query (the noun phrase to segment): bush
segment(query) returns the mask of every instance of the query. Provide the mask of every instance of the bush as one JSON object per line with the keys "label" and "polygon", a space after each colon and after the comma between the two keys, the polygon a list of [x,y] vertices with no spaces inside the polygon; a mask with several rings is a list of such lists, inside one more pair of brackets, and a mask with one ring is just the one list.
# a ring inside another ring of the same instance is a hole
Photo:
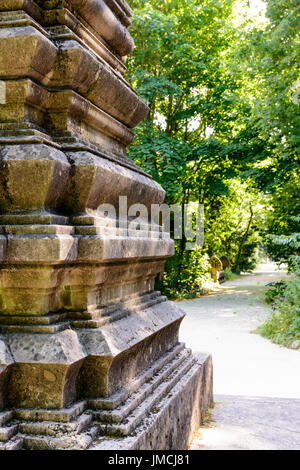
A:
{"label": "bush", "polygon": [[286,282],[282,281],[278,282],[275,282],[267,284],[268,285],[266,286],[270,288],[266,291],[265,301],[270,304],[273,304],[273,309],[275,309],[275,306],[278,299],[283,299],[286,287]]}
{"label": "bush", "polygon": [[239,278],[240,276],[232,272],[231,268],[226,268],[225,271],[225,279],[228,280],[234,280]]}
{"label": "bush", "polygon": [[185,251],[182,257],[177,252],[175,256],[167,261],[166,268],[162,281],[156,283],[156,289],[160,289],[162,293],[172,299],[181,299],[194,298],[205,293],[207,291],[213,286],[213,281],[210,272],[210,264],[208,255],[199,250],[200,251]]}
{"label": "bush", "polygon": [[285,282],[272,284],[266,294],[267,301],[273,305],[272,313],[269,319],[259,328],[259,332],[264,336],[270,339],[274,342],[280,344],[296,349],[300,348],[300,271],[297,272],[289,276]]}
{"label": "bush", "polygon": [[257,257],[258,249],[258,242],[259,241],[255,240],[251,242],[250,241],[243,246],[242,255],[238,266],[238,270],[236,271],[243,272],[251,272],[257,267],[258,261],[258,255]]}
{"label": "bush", "polygon": [[300,246],[300,233],[295,233],[290,235],[275,235],[269,234],[266,239],[266,245],[268,252],[271,256],[273,260],[280,264],[287,263],[290,272],[300,268],[300,258],[299,254]]}

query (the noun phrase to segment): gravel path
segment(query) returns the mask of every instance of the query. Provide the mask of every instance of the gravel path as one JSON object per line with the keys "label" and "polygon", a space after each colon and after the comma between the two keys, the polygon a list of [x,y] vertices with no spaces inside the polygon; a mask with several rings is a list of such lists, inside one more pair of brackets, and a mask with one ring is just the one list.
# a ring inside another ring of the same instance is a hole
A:
{"label": "gravel path", "polygon": [[234,281],[226,282],[210,295],[192,300],[179,302],[187,314],[181,328],[181,340],[195,352],[209,351],[213,354],[214,370],[214,393],[216,405],[211,418],[217,425],[211,428],[201,428],[191,447],[193,449],[300,449],[300,351],[288,349],[272,343],[253,332],[268,316],[270,309],[263,301],[264,284],[284,278],[285,272],[277,271],[275,264],[262,265],[253,274],[245,275]]}

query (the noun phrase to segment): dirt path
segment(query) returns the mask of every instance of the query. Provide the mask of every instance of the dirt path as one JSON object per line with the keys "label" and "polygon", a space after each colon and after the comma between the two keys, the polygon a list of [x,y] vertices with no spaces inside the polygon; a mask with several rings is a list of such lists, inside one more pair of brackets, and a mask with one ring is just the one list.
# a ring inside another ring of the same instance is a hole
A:
{"label": "dirt path", "polygon": [[262,302],[265,284],[284,277],[285,273],[276,271],[276,265],[260,265],[255,273],[243,276],[237,280],[224,283],[220,288],[208,296],[193,300],[180,302],[180,306],[188,313],[181,328],[181,340],[195,352],[209,351],[213,354],[214,368],[214,391],[216,404],[212,417],[218,426],[199,430],[201,435],[196,438],[191,448],[216,449],[300,449],[300,350],[290,350],[274,344],[259,335],[252,333],[269,315],[269,307]]}

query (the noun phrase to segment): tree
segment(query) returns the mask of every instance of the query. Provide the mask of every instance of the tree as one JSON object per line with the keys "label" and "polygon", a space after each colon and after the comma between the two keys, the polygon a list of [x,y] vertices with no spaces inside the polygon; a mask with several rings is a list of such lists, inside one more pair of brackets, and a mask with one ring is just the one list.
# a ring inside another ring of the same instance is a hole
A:
{"label": "tree", "polygon": [[298,0],[267,0],[267,17],[269,22],[264,30],[257,30],[252,32],[250,44],[251,54],[251,74],[255,73],[257,86],[256,99],[252,107],[251,116],[252,122],[265,142],[265,147],[267,151],[266,158],[257,165],[252,174],[256,181],[264,179],[265,187],[272,195],[272,208],[268,214],[265,238],[268,251],[276,261],[283,261],[294,264],[299,258],[299,250],[300,230],[299,226],[300,206],[299,178],[300,130],[300,68],[299,64],[300,44],[300,6]]}
{"label": "tree", "polygon": [[[255,266],[257,246],[261,241],[260,234],[265,235],[272,225],[269,208],[267,218],[263,215],[279,190],[293,178],[298,161],[299,142],[297,135],[299,120],[299,105],[297,101],[297,78],[299,70],[296,60],[298,49],[297,15],[299,8],[295,0],[268,1],[268,22],[257,25],[244,20],[237,26],[234,0],[168,0],[164,2],[156,0],[133,0],[134,16],[132,31],[137,47],[135,52],[128,60],[128,78],[151,108],[149,118],[138,127],[136,138],[129,151],[129,156],[156,179],[166,190],[168,203],[186,204],[190,202],[199,202],[205,206],[206,220],[205,247],[196,253],[186,252],[184,239],[176,243],[176,257],[167,264],[166,283],[177,291],[197,289],[208,272],[207,260],[209,256],[227,254],[232,260],[236,270],[251,269]],[[261,203],[263,191],[265,203]]]}

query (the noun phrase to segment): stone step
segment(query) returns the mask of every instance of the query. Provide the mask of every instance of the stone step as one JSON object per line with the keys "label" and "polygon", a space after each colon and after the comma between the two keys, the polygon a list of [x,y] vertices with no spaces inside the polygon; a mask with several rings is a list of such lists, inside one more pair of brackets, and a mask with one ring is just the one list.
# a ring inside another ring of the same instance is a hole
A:
{"label": "stone step", "polygon": [[0,427],[0,442],[6,442],[10,440],[11,438],[12,437],[17,434],[18,430],[18,425],[9,425],[11,426]]}
{"label": "stone step", "polygon": [[4,425],[6,423],[13,418],[13,411],[2,411],[4,412],[0,412],[0,427]]}
{"label": "stone step", "polygon": [[183,350],[185,346],[183,343],[180,343],[174,347],[174,348],[163,355],[157,360],[149,367],[138,377],[133,381],[125,387],[120,390],[116,392],[111,396],[107,398],[91,399],[88,402],[88,407],[94,410],[112,410],[116,408],[123,403],[134,393],[146,382],[151,380],[165,365],[169,363]]}
{"label": "stone step", "polygon": [[62,322],[57,324],[49,325],[0,325],[0,333],[28,333],[49,334],[56,333],[70,328],[70,322]]}
{"label": "stone step", "polygon": [[7,442],[5,443],[0,442],[0,451],[2,450],[6,451],[11,450],[19,450],[23,449],[23,444],[24,440],[22,436],[18,434],[15,436]]}
{"label": "stone step", "polygon": [[95,440],[98,434],[99,430],[98,425],[90,428],[87,432],[81,433],[63,433],[57,437],[45,436],[40,436],[28,435],[24,436],[24,448],[28,450],[80,450],[78,449],[86,450]]}
{"label": "stone step", "polygon": [[98,318],[99,319],[109,315],[114,312],[120,310],[124,310],[128,305],[135,304],[137,300],[142,301],[147,301],[161,296],[161,293],[158,291],[150,291],[152,292],[142,294],[136,293],[124,298],[122,302],[115,303],[111,305],[104,306],[100,308],[95,307],[89,311],[81,312],[69,312],[69,318],[74,320],[89,319],[94,319]]}
{"label": "stone step", "polygon": [[62,313],[58,314],[49,315],[41,316],[36,316],[30,315],[26,316],[18,315],[0,315],[0,324],[9,325],[30,325],[41,326],[45,325],[47,326],[56,323],[60,322],[66,319],[68,313]]}
{"label": "stone step", "polygon": [[22,421],[39,421],[62,422],[70,422],[74,420],[86,410],[87,406],[87,400],[83,400],[76,403],[69,408],[48,410],[42,409],[18,409],[14,410],[14,417]]}
{"label": "stone step", "polygon": [[99,319],[84,320],[80,321],[76,320],[72,322],[72,326],[77,329],[82,328],[98,328],[107,324],[121,319],[131,314],[137,313],[139,311],[144,310],[152,306],[163,302],[167,300],[165,296],[161,296],[155,298],[151,300],[138,302],[127,304],[125,308],[110,315]]}
{"label": "stone step", "polygon": [[150,292],[139,293],[139,292],[131,294],[125,297],[121,302],[110,305],[104,306],[99,309],[95,309],[96,313],[98,310],[101,314],[102,311],[106,311],[109,313],[113,312],[116,309],[122,308],[123,307],[131,302],[135,302],[137,300],[148,300],[157,297],[161,295],[161,291],[148,291]]}
{"label": "stone step", "polygon": [[106,324],[114,322],[124,318],[129,315],[129,311],[127,310],[122,310],[115,313],[114,313],[109,316],[103,318],[99,320],[78,320],[72,321],[72,327],[76,329],[87,328],[98,328],[105,325]]}
{"label": "stone step", "polygon": [[[131,435],[121,437],[117,435],[107,437],[102,435],[97,438],[90,447],[89,450],[96,451],[104,450],[113,451],[117,450],[121,451],[136,450],[141,447],[135,447],[137,439],[145,434],[150,436],[146,438],[152,439],[154,428],[156,437],[161,432],[164,445],[166,445],[163,435],[170,429],[168,421],[173,419],[173,425],[180,428],[180,418],[181,412],[175,414],[174,404],[176,407],[181,402],[184,409],[186,405],[182,392],[182,388],[190,383],[195,381],[195,377],[199,377],[199,361],[195,357],[195,362],[193,366],[174,384],[169,392],[147,413]],[[155,424],[159,418],[160,422],[160,428],[155,429]],[[161,422],[162,418],[167,421],[166,426]],[[209,377],[206,376],[201,379],[210,381]],[[201,414],[205,412],[206,408],[201,408]],[[203,388],[208,386],[202,382]],[[183,408],[182,413],[185,415],[185,411]],[[203,392],[200,398],[204,398]],[[197,402],[194,406],[200,406]],[[181,419],[181,425],[184,424]],[[207,359],[209,355],[205,355]],[[187,402],[189,403],[189,396]],[[205,363],[201,361],[203,365]]]}
{"label": "stone step", "polygon": [[179,369],[184,360],[187,360],[191,353],[189,350],[183,350],[181,353],[163,367],[153,378],[142,385],[133,395],[129,397],[127,401],[114,410],[107,411],[101,410],[103,411],[94,412],[94,419],[103,423],[120,423],[124,421],[130,413],[136,409],[139,405],[157,389],[162,382],[166,381],[172,372]]}
{"label": "stone step", "polygon": [[[77,233],[84,234],[88,234],[93,235],[98,233],[97,231],[107,228],[113,230],[120,229],[126,231],[130,231],[130,225],[128,229],[128,225],[136,220],[130,218],[121,220],[113,218],[98,216],[89,217],[89,216],[77,216],[69,218],[71,223],[76,223],[76,229]],[[163,232],[162,226],[157,224],[146,222],[138,222],[139,230],[144,232],[153,234],[160,233],[170,234],[167,232]],[[124,226],[122,226],[122,221],[123,223]]]}
{"label": "stone step", "polygon": [[80,415],[76,421],[68,422],[67,423],[61,422],[52,422],[48,421],[36,422],[23,422],[19,423],[19,430],[22,434],[27,435],[51,436],[55,437],[60,433],[80,433],[86,430],[91,423],[93,419],[92,414],[82,413],[84,414]]}
{"label": "stone step", "polygon": [[166,301],[166,297],[164,296],[156,296],[152,297],[148,296],[150,297],[144,299],[143,297],[134,301],[132,301],[126,304],[125,308],[133,312],[140,310],[144,308],[148,308],[151,306],[161,302]]}
{"label": "stone step", "polygon": [[133,229],[115,227],[103,226],[77,226],[75,234],[80,235],[85,235],[96,236],[94,235],[102,236],[125,237],[153,239],[170,238],[169,232],[155,231],[151,231],[149,226],[144,229],[135,229],[133,226]]}
{"label": "stone step", "polygon": [[100,435],[117,436],[127,436],[132,433],[135,429],[148,414],[157,408],[159,410],[159,403],[172,389],[180,380],[193,366],[196,362],[196,359],[192,356],[191,356],[181,364],[180,367],[173,372],[157,387],[153,393],[152,393],[135,409],[120,424],[99,424]]}

